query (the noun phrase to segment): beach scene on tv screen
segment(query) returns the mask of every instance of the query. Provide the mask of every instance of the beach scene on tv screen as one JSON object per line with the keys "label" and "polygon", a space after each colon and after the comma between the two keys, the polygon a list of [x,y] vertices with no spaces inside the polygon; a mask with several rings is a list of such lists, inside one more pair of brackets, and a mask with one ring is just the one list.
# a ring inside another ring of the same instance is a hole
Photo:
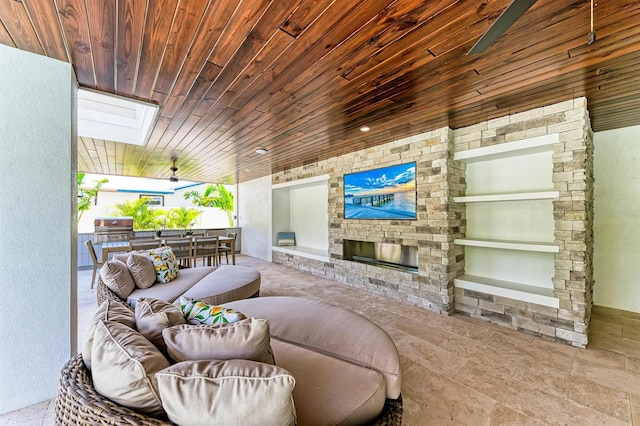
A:
{"label": "beach scene on tv screen", "polygon": [[416,219],[416,196],[415,163],[406,163],[344,175],[344,191],[345,219]]}

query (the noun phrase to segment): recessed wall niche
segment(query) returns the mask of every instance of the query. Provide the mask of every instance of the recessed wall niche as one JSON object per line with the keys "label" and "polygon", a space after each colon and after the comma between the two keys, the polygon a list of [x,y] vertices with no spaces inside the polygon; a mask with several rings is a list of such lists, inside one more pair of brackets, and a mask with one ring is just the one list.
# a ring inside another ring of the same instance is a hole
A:
{"label": "recessed wall niche", "polygon": [[[328,174],[274,185],[272,189],[272,249],[277,252],[299,255],[319,260],[329,260],[328,250],[329,244],[328,217]],[[278,246],[277,235],[281,232],[295,232],[296,246]]]}

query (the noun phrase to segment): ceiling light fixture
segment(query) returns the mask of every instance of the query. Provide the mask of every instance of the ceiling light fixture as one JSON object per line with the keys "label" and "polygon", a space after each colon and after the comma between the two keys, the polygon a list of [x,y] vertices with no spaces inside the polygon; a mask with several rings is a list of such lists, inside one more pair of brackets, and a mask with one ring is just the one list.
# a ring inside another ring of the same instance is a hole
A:
{"label": "ceiling light fixture", "polygon": [[170,176],[169,181],[174,182],[178,182],[179,180],[179,179],[176,174],[176,172],[178,169],[176,166],[176,157],[172,158],[173,164],[171,168],[169,169],[172,171],[172,175]]}
{"label": "ceiling light fixture", "polygon": [[363,132],[367,132],[371,130],[371,128],[370,127],[365,125],[365,126],[360,127],[360,131]]}
{"label": "ceiling light fixture", "polygon": [[269,151],[265,148],[258,148],[254,151],[257,153],[262,155],[263,154],[269,153],[267,152]]}

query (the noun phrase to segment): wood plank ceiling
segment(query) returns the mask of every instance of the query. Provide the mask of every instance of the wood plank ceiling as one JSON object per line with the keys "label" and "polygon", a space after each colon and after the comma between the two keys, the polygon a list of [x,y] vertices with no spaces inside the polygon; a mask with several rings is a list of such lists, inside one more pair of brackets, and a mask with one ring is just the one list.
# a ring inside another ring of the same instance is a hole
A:
{"label": "wood plank ceiling", "polygon": [[[72,63],[80,86],[156,103],[161,106],[160,115],[145,147],[88,138],[79,138],[79,171],[167,179],[172,155],[178,158],[178,175],[183,179],[210,182],[240,182],[447,125],[456,128],[580,96],[586,96],[594,130],[598,131],[640,124],[640,1],[618,0],[598,2],[594,8],[597,42],[587,46],[587,34],[590,30],[590,0],[540,0],[484,53],[467,57],[466,52],[509,4],[510,0],[461,1],[449,0],[5,0],[0,3],[0,43]],[[257,146],[270,150],[265,156],[254,153]],[[358,131],[363,124],[372,127],[368,133]]]}

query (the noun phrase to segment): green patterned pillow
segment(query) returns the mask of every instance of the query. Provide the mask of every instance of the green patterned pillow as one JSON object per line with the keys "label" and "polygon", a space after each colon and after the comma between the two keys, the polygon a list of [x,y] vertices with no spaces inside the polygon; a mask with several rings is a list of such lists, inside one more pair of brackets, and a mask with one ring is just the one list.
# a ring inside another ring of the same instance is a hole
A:
{"label": "green patterned pillow", "polygon": [[194,324],[211,325],[216,324],[230,324],[247,318],[244,314],[222,306],[214,306],[206,304],[206,303],[181,297],[180,302],[181,309],[188,324]]}
{"label": "green patterned pillow", "polygon": [[149,251],[149,256],[153,264],[155,270],[157,281],[161,283],[166,283],[177,277],[179,268],[178,263],[171,248],[167,246],[155,249]]}

